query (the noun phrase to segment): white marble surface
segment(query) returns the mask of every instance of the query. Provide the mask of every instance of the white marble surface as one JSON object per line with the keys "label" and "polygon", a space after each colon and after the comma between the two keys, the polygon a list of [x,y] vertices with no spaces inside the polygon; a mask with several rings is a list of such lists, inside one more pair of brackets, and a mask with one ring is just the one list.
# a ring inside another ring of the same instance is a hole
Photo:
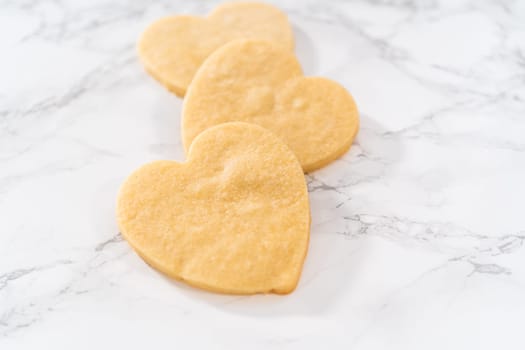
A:
{"label": "white marble surface", "polygon": [[279,6],[288,13],[296,31],[297,52],[307,74],[335,78],[354,94],[362,114],[362,128],[351,151],[334,164],[308,176],[313,219],[310,249],[299,286],[291,296],[216,296],[170,281],[146,266],[119,236],[114,217],[115,196],[122,180],[141,163],[157,159],[183,159],[179,133],[180,100],[167,92],[143,72],[133,46],[141,30],[153,19],[172,13],[204,14],[214,6],[214,2],[166,1],[21,1],[0,1],[0,349],[204,348],[245,349],[524,349],[525,296],[525,1],[484,1],[280,1]]}

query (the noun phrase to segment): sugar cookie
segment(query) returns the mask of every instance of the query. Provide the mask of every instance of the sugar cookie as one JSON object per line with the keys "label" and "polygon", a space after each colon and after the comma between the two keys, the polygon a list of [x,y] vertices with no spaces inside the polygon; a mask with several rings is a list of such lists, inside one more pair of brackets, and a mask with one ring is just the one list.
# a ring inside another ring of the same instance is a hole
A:
{"label": "sugar cookie", "polygon": [[182,115],[182,133],[183,143],[186,150],[197,135],[208,127],[230,121],[243,121],[257,124],[272,131],[288,144],[299,160],[305,172],[317,169],[331,162],[346,152],[351,145],[359,127],[358,111],[351,95],[336,82],[321,77],[303,77],[300,65],[292,53],[267,41],[251,40],[238,40],[225,45],[210,55],[197,72],[184,100]]}
{"label": "sugar cookie", "polygon": [[139,56],[147,71],[170,90],[179,96],[183,96],[195,73],[207,56],[224,44],[232,40],[244,38],[269,40],[291,51],[293,50],[293,34],[286,15],[275,7],[268,4],[235,2],[220,5],[206,17],[184,16],[173,16],[160,19],[149,26],[140,38],[138,46]]}
{"label": "sugar cookie", "polygon": [[141,257],[152,266],[170,276],[201,288],[223,293],[246,294],[274,292],[279,294],[291,292],[297,284],[308,247],[310,218],[307,189],[301,167],[292,151],[273,133],[256,125],[235,121],[210,128],[195,139],[188,153],[188,162],[158,161],[143,166],[130,175],[121,188],[117,203],[117,220],[122,234]]}

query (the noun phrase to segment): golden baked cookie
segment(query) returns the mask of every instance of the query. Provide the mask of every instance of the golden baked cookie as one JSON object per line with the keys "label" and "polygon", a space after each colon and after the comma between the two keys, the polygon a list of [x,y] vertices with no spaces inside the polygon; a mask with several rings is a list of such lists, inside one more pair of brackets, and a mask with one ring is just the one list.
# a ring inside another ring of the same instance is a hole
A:
{"label": "golden baked cookie", "polygon": [[184,16],[173,16],[160,19],[149,26],[142,35],[139,41],[138,48],[139,56],[146,69],[150,74],[171,91],[178,95],[183,96],[195,73],[206,57],[219,47],[232,40],[244,38],[262,39],[272,41],[288,50],[293,51],[293,35],[291,27],[285,14],[275,7],[268,4],[247,2],[234,2],[220,5],[206,17]]}
{"label": "golden baked cookie", "polygon": [[307,188],[302,170],[293,152],[277,137],[269,131],[253,124],[236,122],[216,126],[205,131],[195,139],[188,153],[188,159],[184,164],[173,161],[157,161],[144,165],[129,176],[122,186],[117,200],[117,221],[122,234],[139,255],[153,267],[170,276],[197,287],[217,292],[239,294],[268,293],[289,293],[296,287],[308,247],[310,218]]}
{"label": "golden baked cookie", "polygon": [[270,42],[255,40],[238,40],[225,45],[210,55],[197,72],[189,88],[183,104],[182,119],[182,137],[186,151],[196,136],[204,130],[214,125],[232,121],[243,121],[257,124],[270,130],[280,137],[295,153],[305,172],[320,168],[339,157],[349,149],[359,128],[359,120],[357,108],[351,95],[339,84],[326,78],[314,77],[304,77],[299,63],[292,53]]}

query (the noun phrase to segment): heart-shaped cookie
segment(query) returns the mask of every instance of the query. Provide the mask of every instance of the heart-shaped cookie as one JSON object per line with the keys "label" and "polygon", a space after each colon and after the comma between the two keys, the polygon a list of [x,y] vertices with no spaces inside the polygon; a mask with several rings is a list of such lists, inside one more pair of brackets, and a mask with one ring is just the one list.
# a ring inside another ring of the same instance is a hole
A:
{"label": "heart-shaped cookie", "polygon": [[201,288],[224,293],[247,294],[272,292],[281,294],[291,292],[297,284],[308,247],[310,218],[307,188],[302,170],[293,152],[273,133],[256,125],[237,122],[219,125],[205,131],[196,138],[189,151],[187,162],[157,161],[143,166],[130,175],[120,190],[117,206],[117,220],[122,234],[141,257],[152,266],[170,276]]}
{"label": "heart-shaped cookie", "polygon": [[227,3],[217,7],[208,17],[178,16],[166,17],[155,22],[146,29],[139,41],[138,48],[139,56],[148,72],[171,91],[178,95],[183,96],[195,73],[206,57],[219,47],[230,41],[243,38],[264,39],[274,42],[289,50],[293,50],[293,34],[286,15],[278,9],[271,5],[260,3]]}
{"label": "heart-shaped cookie", "polygon": [[304,77],[299,63],[293,54],[267,41],[251,40],[239,40],[227,44],[216,51],[204,62],[192,81],[183,104],[182,121],[182,136],[185,149],[188,149],[194,138],[208,127],[230,121],[243,121],[257,124],[270,130],[280,137],[295,153],[305,172],[317,169],[336,159],[349,149],[358,130],[359,124],[358,112],[352,97],[342,86],[328,79],[317,77]]}

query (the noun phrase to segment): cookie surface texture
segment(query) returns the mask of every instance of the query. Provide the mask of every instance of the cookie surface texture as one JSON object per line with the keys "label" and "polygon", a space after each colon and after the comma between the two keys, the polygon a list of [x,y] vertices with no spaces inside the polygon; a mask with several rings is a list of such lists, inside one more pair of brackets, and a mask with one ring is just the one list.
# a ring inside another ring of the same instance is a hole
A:
{"label": "cookie surface texture", "polygon": [[291,292],[296,286],[300,276],[309,241],[310,215],[307,188],[301,167],[292,151],[274,134],[256,125],[236,122],[224,124],[208,129],[196,138],[188,153],[188,159],[184,164],[173,161],[157,161],[144,165],[129,176],[122,186],[117,201],[117,220],[121,233],[140,256],[153,267],[174,278],[203,289],[224,293],[240,294],[271,293],[285,294]]}
{"label": "cookie surface texture", "polygon": [[226,3],[219,6],[206,17],[186,16],[174,16],[162,18],[147,27],[139,40],[138,49],[139,56],[146,70],[163,85],[179,96],[183,96],[195,73],[204,60],[216,49],[230,41],[237,39],[262,39],[271,41],[290,51],[293,51],[293,35],[291,27],[285,14],[275,7],[271,5],[260,3],[240,3]]}
{"label": "cookie surface texture", "polygon": [[213,53],[203,64],[195,76],[183,103],[182,120],[182,136],[185,149],[189,148],[194,138],[202,131],[214,125],[232,121],[242,121],[257,124],[274,132],[293,150],[306,173],[319,168],[334,160],[346,152],[352,144],[359,127],[359,120],[357,108],[351,95],[339,84],[328,79],[317,77],[304,77],[299,63],[293,54],[267,41],[251,40],[238,40],[225,45]]}

